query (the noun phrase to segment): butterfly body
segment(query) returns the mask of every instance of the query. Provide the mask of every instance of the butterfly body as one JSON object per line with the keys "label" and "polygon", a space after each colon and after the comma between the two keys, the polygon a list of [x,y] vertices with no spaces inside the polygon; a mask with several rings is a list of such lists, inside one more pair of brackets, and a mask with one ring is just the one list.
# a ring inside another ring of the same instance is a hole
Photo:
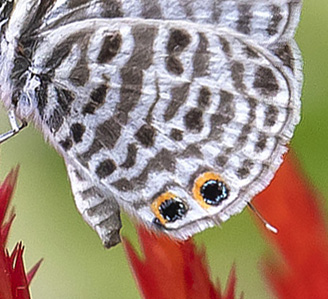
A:
{"label": "butterfly body", "polygon": [[281,157],[299,119],[301,79],[299,54],[293,36],[300,8],[300,1],[273,1],[272,6],[263,1],[248,4],[243,1],[135,1],[18,1],[5,26],[2,50],[8,51],[8,57],[2,61],[1,84],[2,97],[8,109],[14,107],[17,117],[23,120],[32,119],[65,160],[77,206],[86,221],[96,230],[107,248],[119,242],[120,206],[149,227],[158,228],[174,237],[184,239],[197,232],[226,220],[232,215],[242,210],[252,197],[267,186],[281,162]]}

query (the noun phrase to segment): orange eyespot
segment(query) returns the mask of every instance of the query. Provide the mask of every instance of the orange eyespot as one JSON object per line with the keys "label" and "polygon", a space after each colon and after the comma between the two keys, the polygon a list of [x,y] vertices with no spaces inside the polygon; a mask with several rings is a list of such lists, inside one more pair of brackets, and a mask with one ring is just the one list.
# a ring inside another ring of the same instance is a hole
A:
{"label": "orange eyespot", "polygon": [[179,219],[180,219],[186,214],[187,210],[186,206],[185,205],[182,200],[172,193],[170,192],[165,192],[155,199],[151,206],[151,208],[156,217],[162,225],[164,225],[168,222],[174,222]]}
{"label": "orange eyespot", "polygon": [[196,179],[192,190],[194,197],[202,207],[206,209],[212,206],[217,206],[224,200],[228,198],[229,194],[229,190],[227,186],[221,177],[217,174],[210,172],[206,172],[201,175]]}

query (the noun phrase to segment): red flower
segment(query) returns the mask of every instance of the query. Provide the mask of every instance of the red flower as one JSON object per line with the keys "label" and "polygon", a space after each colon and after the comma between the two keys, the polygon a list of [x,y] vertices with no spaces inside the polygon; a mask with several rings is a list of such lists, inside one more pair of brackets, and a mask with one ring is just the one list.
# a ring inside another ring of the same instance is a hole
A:
{"label": "red flower", "polygon": [[267,278],[275,293],[280,299],[301,298],[305,299],[309,298],[324,299],[328,299],[328,234],[322,212],[320,197],[307,182],[296,165],[296,160],[289,154],[279,170],[269,188],[257,197],[255,201],[257,207],[261,212],[264,217],[280,230],[276,235],[269,232],[265,232],[267,236],[281,254],[282,259],[275,257],[266,258],[264,269]]}
{"label": "red flower", "polygon": [[124,239],[124,245],[140,289],[144,298],[171,299],[171,298],[180,299],[231,299],[235,298],[235,286],[236,280],[234,268],[232,269],[226,292],[222,295],[219,287],[215,287],[211,281],[206,261],[204,249],[197,251],[192,239],[185,242],[176,242],[162,234],[157,235],[150,232],[142,227],[138,227],[138,232],[143,252],[145,257],[142,261],[137,255],[128,241]]}
{"label": "red flower", "polygon": [[12,170],[0,187],[0,299],[28,299],[30,298],[28,286],[40,265],[41,261],[39,261],[27,275],[25,271],[22,257],[24,249],[21,243],[18,243],[11,254],[11,256],[6,248],[6,242],[10,228],[15,216],[16,215],[12,212],[7,222],[5,222],[5,218],[8,211],[8,208],[17,179],[18,168]]}

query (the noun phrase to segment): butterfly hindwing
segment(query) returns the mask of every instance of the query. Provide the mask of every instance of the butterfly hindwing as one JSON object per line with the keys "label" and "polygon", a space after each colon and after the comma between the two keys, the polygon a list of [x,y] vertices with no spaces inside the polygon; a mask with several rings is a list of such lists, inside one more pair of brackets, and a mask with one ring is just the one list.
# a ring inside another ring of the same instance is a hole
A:
{"label": "butterfly hindwing", "polygon": [[226,220],[232,215],[242,210],[252,197],[267,186],[281,162],[281,157],[299,119],[301,78],[300,71],[300,57],[293,37],[300,13],[300,1],[203,1],[166,0],[160,1],[44,1],[31,10],[35,15],[30,16],[25,29],[17,38],[16,63],[10,77],[17,117],[32,117],[51,143],[65,159],[77,206],[84,218],[98,233],[108,248],[119,241],[118,232],[121,226],[119,212],[120,206],[151,228],[159,228],[172,236],[184,239],[197,232]]}

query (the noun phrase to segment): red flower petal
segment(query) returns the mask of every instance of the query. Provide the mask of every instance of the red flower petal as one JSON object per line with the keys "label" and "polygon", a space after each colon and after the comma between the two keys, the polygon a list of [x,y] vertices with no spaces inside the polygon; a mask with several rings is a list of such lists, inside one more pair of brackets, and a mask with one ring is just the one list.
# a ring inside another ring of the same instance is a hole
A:
{"label": "red flower petal", "polygon": [[12,214],[12,215],[8,221],[1,227],[0,228],[0,233],[1,241],[4,245],[6,244],[9,232],[10,229],[14,219],[15,219],[16,214]]}
{"label": "red flower petal", "polygon": [[26,275],[22,258],[24,249],[21,243],[18,243],[14,249],[11,255],[8,252],[5,247],[6,242],[9,231],[15,216],[13,212],[5,224],[4,221],[15,185],[17,179],[18,167],[11,172],[0,187],[0,299],[30,299],[28,286],[40,264],[40,262],[31,270],[27,276]]}
{"label": "red flower petal", "polygon": [[15,169],[11,171],[4,181],[0,187],[0,226],[2,226],[7,210],[16,182],[18,173],[19,167],[16,167]]}
{"label": "red flower petal", "polygon": [[12,293],[14,296],[14,298],[21,299],[29,299],[30,297],[29,295],[28,284],[26,276],[23,262],[22,257],[24,249],[24,248],[21,242],[16,245],[16,246],[10,258],[12,262],[12,270],[11,277],[12,289]]}
{"label": "red flower petal", "polygon": [[138,232],[143,252],[145,257],[142,261],[137,255],[128,241],[124,239],[124,245],[140,289],[144,298],[169,299],[173,298],[180,299],[231,299],[235,298],[235,283],[236,279],[234,270],[232,271],[228,289],[225,296],[221,295],[218,287],[215,287],[211,281],[205,255],[205,250],[197,250],[192,240],[184,242],[177,242],[161,234],[157,235],[148,231],[143,227],[138,227]]}
{"label": "red flower petal", "polygon": [[275,245],[281,254],[285,263],[269,260],[268,258],[265,264],[265,273],[272,286],[279,298],[309,298],[324,299],[328,298],[328,236],[325,222],[321,210],[320,200],[318,195],[308,183],[296,165],[296,160],[290,154],[279,170],[269,188],[258,196],[255,201],[257,207],[266,219],[279,229],[279,233],[275,235],[270,233],[265,233],[268,237]]}
{"label": "red flower petal", "polygon": [[28,284],[30,284],[33,278],[38,270],[40,266],[43,261],[43,259],[41,259],[37,264],[36,263],[32,269],[30,269],[30,270],[27,274],[27,280]]}
{"label": "red flower petal", "polygon": [[0,243],[0,298],[3,299],[11,299],[13,298],[11,288],[10,274],[10,270],[8,268],[8,264],[3,246]]}

